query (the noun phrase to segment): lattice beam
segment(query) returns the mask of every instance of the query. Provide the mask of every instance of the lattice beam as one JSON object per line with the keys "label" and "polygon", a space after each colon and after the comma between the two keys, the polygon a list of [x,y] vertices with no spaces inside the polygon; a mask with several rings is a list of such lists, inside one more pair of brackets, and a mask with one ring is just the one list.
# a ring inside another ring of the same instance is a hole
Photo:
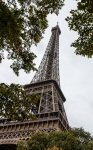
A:
{"label": "lattice beam", "polygon": [[56,27],[52,28],[52,34],[47,47],[44,55],[40,65],[37,72],[36,73],[34,77],[31,82],[32,83],[39,82],[52,79],[56,81],[60,87],[59,69],[59,36],[61,33],[59,26],[57,25]]}

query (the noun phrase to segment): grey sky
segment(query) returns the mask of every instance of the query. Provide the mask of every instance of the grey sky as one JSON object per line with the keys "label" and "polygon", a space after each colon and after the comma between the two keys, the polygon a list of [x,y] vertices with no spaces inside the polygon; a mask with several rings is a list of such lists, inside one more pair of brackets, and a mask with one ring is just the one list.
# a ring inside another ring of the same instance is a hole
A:
{"label": "grey sky", "polygon": [[[38,57],[35,60],[37,67],[39,65],[42,58],[51,35],[51,28],[56,25],[57,21],[59,24],[61,31],[59,49],[60,57],[59,61],[60,65],[60,76],[61,88],[65,96],[67,101],[65,103],[65,108],[68,120],[71,127],[82,127],[87,131],[88,131],[93,134],[93,116],[92,118],[93,112],[93,58],[89,59],[85,57],[80,56],[76,56],[74,52],[74,48],[71,48],[70,45],[77,37],[77,33],[69,31],[69,29],[67,23],[64,19],[68,14],[69,16],[69,12],[71,8],[76,8],[76,1],[72,1],[66,0],[66,3],[64,7],[60,12],[59,16],[53,15],[49,15],[48,17],[49,23],[49,27],[46,31],[44,35],[44,39],[39,43],[37,47],[32,46],[32,49]],[[31,80],[34,74],[32,71],[30,74],[26,74],[22,71],[21,70],[20,75],[18,78],[9,67],[10,61],[5,60],[1,65],[0,63],[0,82],[4,82],[9,84],[12,83],[18,83],[23,85],[26,84],[30,83]]]}

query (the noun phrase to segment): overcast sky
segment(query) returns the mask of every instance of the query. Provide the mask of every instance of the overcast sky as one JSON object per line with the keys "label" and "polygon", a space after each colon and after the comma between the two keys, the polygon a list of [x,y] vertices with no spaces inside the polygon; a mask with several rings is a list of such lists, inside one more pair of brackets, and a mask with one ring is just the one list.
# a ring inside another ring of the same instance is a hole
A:
{"label": "overcast sky", "polygon": [[[76,1],[74,0],[71,1],[67,0],[66,1],[65,5],[61,11],[60,10],[59,16],[53,15],[49,15],[48,18],[49,22],[49,26],[44,35],[44,39],[39,43],[37,47],[32,47],[33,50],[37,57],[35,60],[37,68],[40,63],[44,53],[49,40],[51,35],[51,28],[54,27],[59,21],[59,26],[61,30],[61,32],[59,44],[59,50],[60,56],[59,60],[60,66],[60,80],[62,92],[63,92],[66,98],[66,100],[65,104],[64,104],[68,120],[71,127],[82,127],[93,135],[93,58],[89,59],[85,57],[80,56],[76,56],[74,52],[75,49],[70,47],[71,42],[72,42],[76,39],[78,35],[74,32],[69,30],[67,22],[65,21],[65,17],[70,14],[69,13],[70,9],[72,9],[76,8]],[[23,85],[26,84],[30,83],[31,80],[35,72],[34,73],[32,72],[28,74],[26,74],[22,71],[21,70],[20,75],[21,76],[17,77],[16,76],[10,68],[9,70],[10,61],[5,60],[1,65],[0,63],[0,82],[4,82],[8,84],[13,83],[18,83]]]}

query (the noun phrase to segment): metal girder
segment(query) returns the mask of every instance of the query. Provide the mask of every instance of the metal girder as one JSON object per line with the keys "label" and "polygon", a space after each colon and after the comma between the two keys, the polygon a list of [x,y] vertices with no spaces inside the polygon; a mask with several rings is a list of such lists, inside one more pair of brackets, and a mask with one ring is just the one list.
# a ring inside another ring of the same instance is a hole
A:
{"label": "metal girder", "polygon": [[[38,104],[35,105],[31,111],[36,115],[36,119],[32,121],[33,120],[30,120],[22,122],[16,121],[18,122],[12,122],[8,120],[4,119],[0,121],[0,150],[2,150],[5,148],[9,148],[4,150],[10,150],[9,147],[10,147],[14,144],[15,144],[20,140],[26,140],[30,138],[32,134],[39,132],[47,132],[47,133],[55,131],[64,130],[68,130],[69,126],[65,111],[64,106],[63,104],[66,100],[60,88],[59,68],[59,36],[61,33],[59,26],[57,25],[56,27],[52,28],[52,34],[49,42],[47,47],[43,58],[37,72],[36,73],[30,84],[24,86],[24,87],[26,91],[27,92],[31,94],[38,94],[40,95],[40,99],[38,103]],[[6,146],[8,143],[8,147]]]}
{"label": "metal girder", "polygon": [[56,27],[52,28],[52,34],[47,47],[45,53],[38,69],[38,70],[32,80],[31,83],[39,82],[52,79],[56,81],[60,87],[59,67],[59,36],[61,32],[59,26],[57,25]]}

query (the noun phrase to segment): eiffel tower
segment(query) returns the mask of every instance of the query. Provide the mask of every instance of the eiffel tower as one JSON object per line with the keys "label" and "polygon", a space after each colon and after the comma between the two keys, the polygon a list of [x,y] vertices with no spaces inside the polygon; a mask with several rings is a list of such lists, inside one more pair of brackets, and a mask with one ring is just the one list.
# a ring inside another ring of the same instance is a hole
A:
{"label": "eiffel tower", "polygon": [[36,116],[37,119],[33,121],[17,122],[9,122],[3,119],[0,120],[0,150],[9,150],[13,149],[14,150],[14,147],[12,146],[16,145],[19,140],[26,140],[30,138],[33,133],[42,132],[46,132],[48,133],[54,131],[63,131],[68,130],[69,126],[64,107],[64,103],[66,100],[61,90],[60,86],[59,67],[59,36],[61,33],[61,31],[58,25],[58,23],[56,26],[51,29],[52,33],[47,47],[44,55],[37,72],[36,73],[31,82],[31,83],[24,86],[26,91],[31,93],[32,94],[40,94],[40,99],[38,103],[34,107],[32,111]]}

